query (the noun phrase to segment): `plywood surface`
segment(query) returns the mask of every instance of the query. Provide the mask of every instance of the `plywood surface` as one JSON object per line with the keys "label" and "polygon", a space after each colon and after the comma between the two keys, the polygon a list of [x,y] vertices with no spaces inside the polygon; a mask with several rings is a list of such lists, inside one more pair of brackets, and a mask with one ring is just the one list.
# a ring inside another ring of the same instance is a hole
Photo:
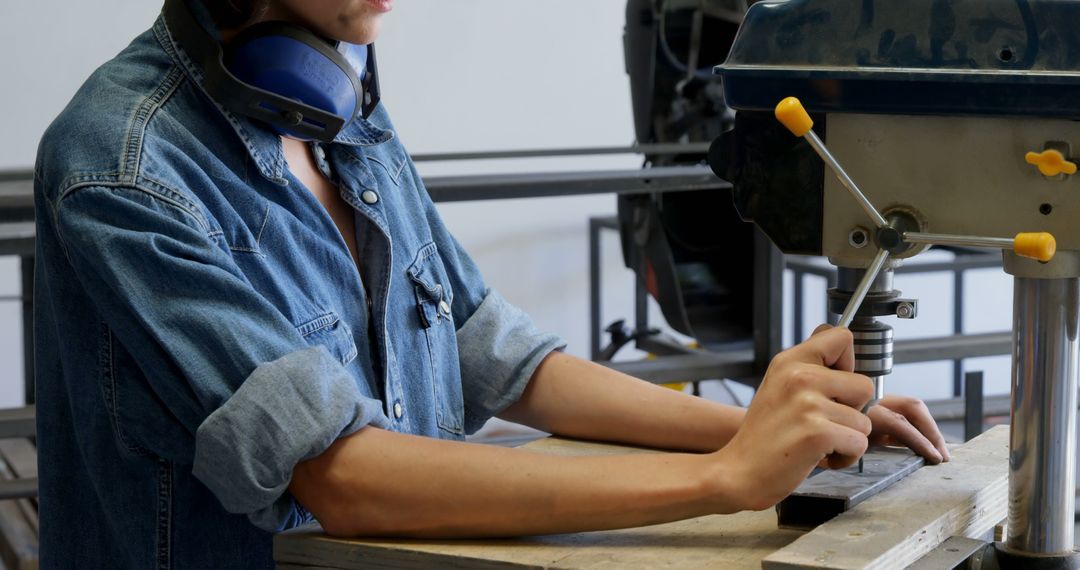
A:
{"label": "plywood surface", "polygon": [[953,449],[951,462],[919,470],[891,488],[824,524],[764,560],[763,567],[769,570],[817,568],[842,569],[903,568],[919,559],[951,536],[977,538],[987,534],[1007,515],[1008,455],[1008,427],[999,425],[964,445]]}
{"label": "plywood surface", "polygon": [[[617,568],[630,566],[656,568],[760,568],[760,559],[792,541],[802,532],[777,529],[775,512],[770,511],[708,517],[636,529],[498,540],[464,541],[344,540],[327,537],[316,526],[280,535],[275,542],[275,559],[280,563],[347,569],[374,568]],[[597,455],[653,452],[648,450],[551,438],[526,444],[526,450],[565,455]]]}
{"label": "plywood surface", "polygon": [[[275,558],[282,568],[310,567],[342,569],[377,568],[545,568],[590,569],[634,567],[645,568],[762,568],[762,561],[775,554],[786,553],[782,559],[769,558],[774,567],[827,567],[830,562],[851,560],[837,554],[857,547],[866,552],[884,552],[884,556],[909,556],[924,549],[920,545],[905,544],[898,550],[883,545],[889,540],[899,540],[896,535],[914,529],[917,542],[928,544],[927,551],[946,539],[951,528],[978,530],[991,518],[988,529],[1003,518],[1004,498],[999,498],[997,472],[1007,468],[1007,430],[997,429],[980,438],[969,453],[957,447],[952,465],[924,468],[901,483],[809,533],[778,528],[773,510],[701,518],[650,527],[612,531],[499,540],[461,541],[330,539],[314,526],[279,535],[275,541]],[[528,445],[529,449],[551,453],[583,455],[648,452],[636,449],[547,438]],[[958,505],[945,514],[956,521],[935,526],[930,523],[942,517],[931,514],[933,504]],[[823,557],[825,566],[799,566]],[[971,488],[985,483],[986,489],[981,496]],[[972,512],[958,512],[961,504],[970,507]],[[903,499],[880,500],[898,493]],[[835,530],[829,527],[844,519]]]}

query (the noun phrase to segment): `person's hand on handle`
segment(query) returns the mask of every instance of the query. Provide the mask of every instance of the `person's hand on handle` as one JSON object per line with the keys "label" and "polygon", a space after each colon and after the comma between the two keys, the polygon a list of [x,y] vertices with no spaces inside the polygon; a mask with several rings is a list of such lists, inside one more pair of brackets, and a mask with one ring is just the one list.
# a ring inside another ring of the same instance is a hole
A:
{"label": "person's hand on handle", "polygon": [[736,494],[747,498],[741,508],[757,510],[771,507],[792,492],[818,464],[839,468],[850,466],[865,452],[872,426],[869,418],[860,411],[873,395],[873,386],[867,377],[852,373],[854,359],[851,333],[844,328],[819,331],[805,342],[778,355],[774,358],[739,430],[730,443],[717,453],[732,472],[727,475],[736,487]]}

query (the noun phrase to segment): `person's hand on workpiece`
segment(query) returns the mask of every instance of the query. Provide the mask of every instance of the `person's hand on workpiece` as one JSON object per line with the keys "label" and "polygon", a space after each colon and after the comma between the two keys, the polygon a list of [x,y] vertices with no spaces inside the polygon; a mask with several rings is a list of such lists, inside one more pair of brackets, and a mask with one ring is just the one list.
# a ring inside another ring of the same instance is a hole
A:
{"label": "person's hand on workpiece", "polygon": [[819,331],[803,343],[779,354],[774,358],[738,432],[718,454],[730,456],[735,469],[729,474],[747,503],[743,508],[757,510],[771,507],[789,494],[820,464],[833,468],[849,467],[865,452],[872,429],[871,420],[859,411],[873,398],[873,385],[867,377],[853,373],[854,358],[851,333],[846,328]]}
{"label": "person's hand on workpiece", "polygon": [[[924,402],[918,398],[890,395],[877,402],[867,413],[873,426],[869,439],[869,444],[879,446],[886,445],[905,446],[924,458],[931,464],[937,464],[949,460],[949,454],[944,438]],[[830,325],[824,324],[816,328],[812,336],[833,329]],[[844,369],[849,371],[853,370],[853,366]]]}
{"label": "person's hand on workpiece", "polygon": [[924,402],[916,398],[891,395],[885,397],[869,410],[868,414],[874,426],[869,438],[872,445],[892,445],[905,446],[926,459],[929,464],[937,464],[949,460],[949,453],[944,438]]}

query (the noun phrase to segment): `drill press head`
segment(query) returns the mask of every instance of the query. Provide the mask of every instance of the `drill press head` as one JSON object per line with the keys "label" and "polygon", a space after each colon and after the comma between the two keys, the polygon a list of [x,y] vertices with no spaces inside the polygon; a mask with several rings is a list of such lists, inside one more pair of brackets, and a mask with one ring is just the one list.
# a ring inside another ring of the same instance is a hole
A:
{"label": "drill press head", "polygon": [[[715,141],[709,162],[720,176],[734,183],[736,205],[744,219],[757,223],[784,252],[823,255],[840,267],[867,268],[874,255],[874,225],[803,139],[794,137],[772,115],[778,101],[796,95],[813,117],[814,130],[884,216],[902,215],[917,227],[914,231],[970,236],[1012,236],[1022,232],[1047,231],[1056,236],[1059,254],[1049,264],[1005,254],[1006,270],[1018,276],[1059,277],[1080,275],[1080,234],[1073,223],[1080,211],[1073,156],[1080,155],[1080,80],[1075,53],[1080,53],[1080,2],[993,0],[870,2],[855,4],[845,0],[794,0],[758,3],[749,9],[726,62],[716,69],[723,79],[727,102],[738,111],[734,128]],[[921,244],[890,256],[900,260],[921,253],[928,246]]]}

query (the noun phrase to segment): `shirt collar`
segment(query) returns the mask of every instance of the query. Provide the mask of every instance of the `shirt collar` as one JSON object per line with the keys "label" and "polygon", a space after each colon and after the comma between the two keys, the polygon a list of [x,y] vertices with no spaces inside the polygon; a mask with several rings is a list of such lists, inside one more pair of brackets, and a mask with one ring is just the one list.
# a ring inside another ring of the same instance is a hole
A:
{"label": "shirt collar", "polygon": [[[201,93],[211,100],[237,134],[262,176],[279,185],[286,185],[286,163],[280,135],[258,122],[228,110],[206,92],[202,85],[203,75],[201,67],[194,63],[172,36],[163,16],[159,16],[154,25],[154,32],[166,52],[178,63]],[[349,146],[373,146],[390,140],[395,136],[392,131],[380,128],[359,115],[334,138],[333,143]],[[216,30],[211,26],[207,25],[209,21],[204,9],[197,1],[190,4],[194,9],[196,18],[216,35]]]}

